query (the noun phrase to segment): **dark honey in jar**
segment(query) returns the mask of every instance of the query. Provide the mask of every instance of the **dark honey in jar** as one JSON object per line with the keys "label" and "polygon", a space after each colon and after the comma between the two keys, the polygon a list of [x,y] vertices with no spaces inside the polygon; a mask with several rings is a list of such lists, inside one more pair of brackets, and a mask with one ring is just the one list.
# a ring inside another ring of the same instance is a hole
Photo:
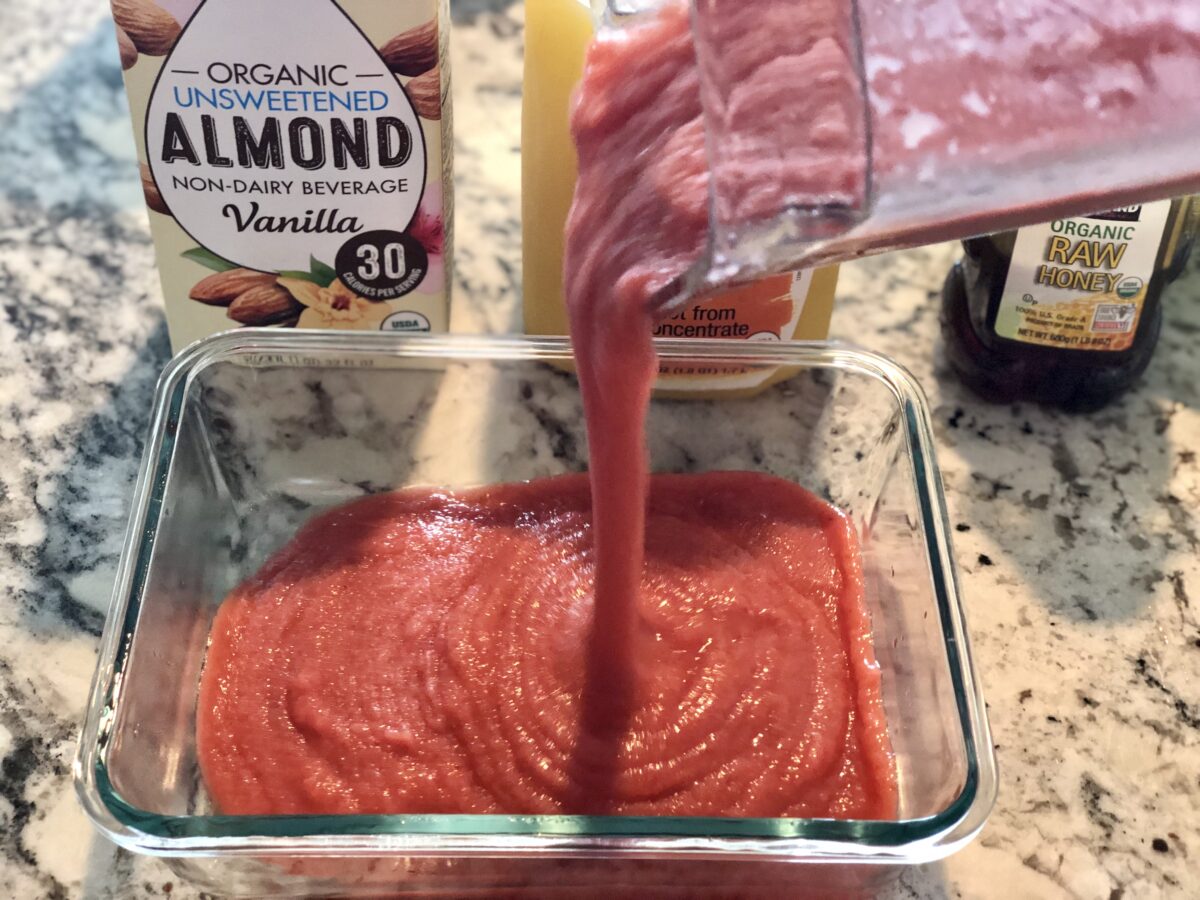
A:
{"label": "dark honey in jar", "polygon": [[943,288],[941,320],[948,362],[962,380],[983,398],[1001,402],[1028,400],[1080,411],[1099,408],[1130,387],[1147,368],[1162,327],[1162,290],[1182,271],[1197,229],[1192,197],[1148,203],[967,240],[963,259],[950,271]]}

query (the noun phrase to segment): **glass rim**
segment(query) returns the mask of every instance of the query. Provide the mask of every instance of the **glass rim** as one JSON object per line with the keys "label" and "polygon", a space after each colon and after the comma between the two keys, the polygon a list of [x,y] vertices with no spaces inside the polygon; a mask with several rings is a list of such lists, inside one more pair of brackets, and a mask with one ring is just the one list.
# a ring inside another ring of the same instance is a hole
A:
{"label": "glass rim", "polygon": [[230,361],[259,366],[320,365],[345,354],[413,360],[571,362],[571,345],[566,337],[299,332],[270,329],[240,329],[197,340],[168,363],[160,377],[86,715],[74,764],[75,791],[94,826],[115,842],[134,851],[170,856],[241,854],[320,855],[365,854],[516,856],[552,853],[661,857],[810,859],[814,861],[925,862],[945,857],[970,840],[982,827],[995,802],[997,783],[995,757],[981,691],[973,667],[949,540],[949,523],[936,461],[928,404],[918,383],[906,369],[882,355],[839,342],[660,339],[654,342],[660,358],[816,369],[855,370],[887,385],[899,404],[965,753],[966,773],[960,792],[937,815],[889,820],[700,817],[444,815],[164,815],[141,809],[121,796],[109,778],[106,763],[108,738],[120,699],[122,677],[135,633],[182,409],[193,380],[211,365]]}

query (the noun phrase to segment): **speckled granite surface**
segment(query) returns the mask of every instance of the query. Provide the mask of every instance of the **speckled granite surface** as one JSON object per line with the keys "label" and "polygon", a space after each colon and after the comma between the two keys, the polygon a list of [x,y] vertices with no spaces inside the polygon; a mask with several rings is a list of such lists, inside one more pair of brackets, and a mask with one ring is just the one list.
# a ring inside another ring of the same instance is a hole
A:
{"label": "speckled granite surface", "polygon": [[[1200,441],[1200,272],[1197,267],[1173,290],[1162,344],[1142,387],[1101,414],[1075,418],[1026,406],[985,407],[957,386],[939,361],[933,295],[954,248],[938,247],[844,267],[834,331],[903,361],[929,392],[976,658],[989,703],[1001,769],[1000,801],[980,839],[946,863],[912,871],[895,887],[895,897],[1155,898],[1195,896],[1200,887],[1200,618],[1200,469],[1195,448]],[[120,543],[154,381],[168,353],[112,34],[102,2],[32,4],[0,3],[0,375],[0,895],[7,897],[192,897],[195,893],[158,861],[133,859],[93,836],[76,803],[68,772]],[[496,0],[455,3],[458,26],[454,46],[458,208],[455,324],[462,330],[513,331],[519,323],[519,140],[520,6]]]}

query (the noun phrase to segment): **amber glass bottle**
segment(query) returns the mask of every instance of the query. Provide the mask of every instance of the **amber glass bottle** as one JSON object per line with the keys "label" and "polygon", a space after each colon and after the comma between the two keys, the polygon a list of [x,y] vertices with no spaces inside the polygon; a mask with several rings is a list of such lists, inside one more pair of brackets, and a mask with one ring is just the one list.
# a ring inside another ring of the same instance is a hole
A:
{"label": "amber glass bottle", "polygon": [[951,269],[944,286],[941,320],[948,362],[965,383],[984,398],[1001,402],[1029,400],[1079,411],[1099,408],[1130,387],[1148,366],[1162,328],[1162,290],[1181,273],[1196,234],[1196,205],[1191,198],[1181,198],[1068,219],[964,241],[964,258]]}

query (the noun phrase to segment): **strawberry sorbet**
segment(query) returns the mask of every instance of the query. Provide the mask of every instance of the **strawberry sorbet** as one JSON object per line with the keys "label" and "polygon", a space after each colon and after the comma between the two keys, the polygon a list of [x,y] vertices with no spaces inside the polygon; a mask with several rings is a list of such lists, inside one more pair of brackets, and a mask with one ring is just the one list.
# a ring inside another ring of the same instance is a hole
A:
{"label": "strawberry sorbet", "polygon": [[372,496],[319,515],[220,607],[201,684],[197,743],[204,779],[219,811],[236,814],[327,813],[592,813],[879,818],[895,814],[896,794],[853,530],[839,512],[797,486],[768,476],[733,472],[654,477],[650,485],[644,566],[637,603],[627,695],[588,689],[611,673],[588,672],[594,566],[588,483],[582,475],[456,493],[415,490]]}

